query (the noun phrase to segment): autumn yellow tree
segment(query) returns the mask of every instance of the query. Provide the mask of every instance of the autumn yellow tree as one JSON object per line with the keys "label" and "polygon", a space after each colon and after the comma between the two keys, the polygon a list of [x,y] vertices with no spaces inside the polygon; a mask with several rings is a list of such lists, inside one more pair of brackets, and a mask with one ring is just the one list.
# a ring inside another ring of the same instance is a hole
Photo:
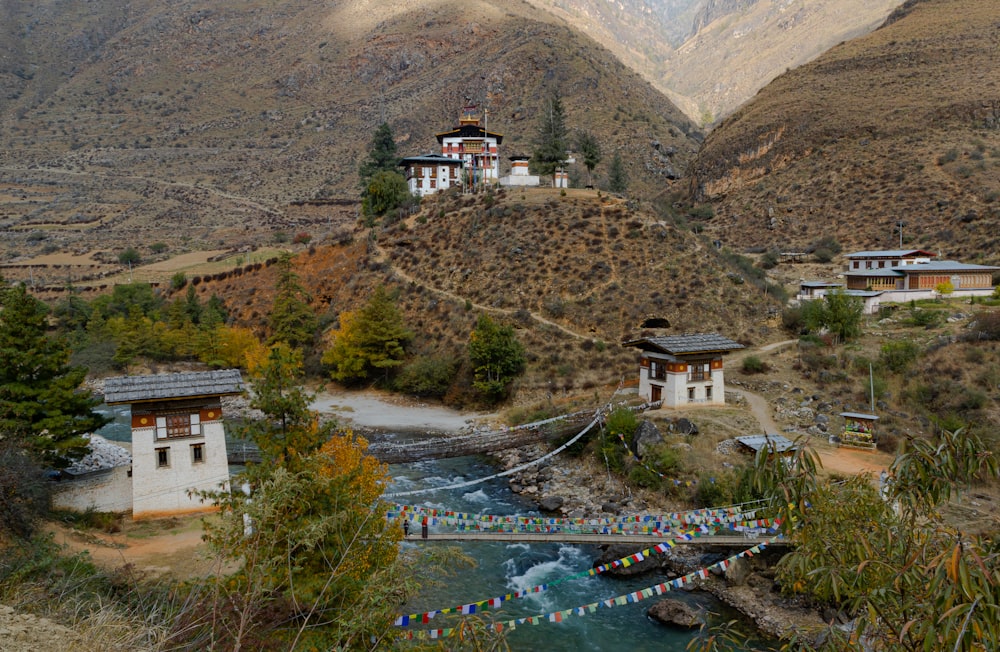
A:
{"label": "autumn yellow tree", "polygon": [[262,461],[231,481],[235,491],[212,495],[222,508],[222,519],[206,523],[206,539],[223,560],[240,566],[238,571],[220,581],[214,610],[218,636],[225,649],[273,647],[284,649],[373,649],[384,646],[391,634],[394,612],[403,599],[406,584],[397,556],[401,530],[386,520],[387,505],[380,499],[387,479],[387,467],[366,454],[367,442],[349,432],[337,432],[329,425],[321,425],[316,414],[308,410],[308,398],[297,384],[301,367],[299,353],[280,345],[256,368],[253,404],[264,412],[267,418],[252,425],[248,434],[261,447]]}
{"label": "autumn yellow tree", "polygon": [[323,355],[323,363],[330,366],[332,379],[343,382],[363,381],[380,374],[385,380],[391,370],[401,365],[405,358],[405,347],[414,334],[406,328],[402,314],[399,310],[391,293],[383,286],[379,286],[365,306],[355,312],[345,312],[340,315],[340,327],[331,334],[331,346]]}

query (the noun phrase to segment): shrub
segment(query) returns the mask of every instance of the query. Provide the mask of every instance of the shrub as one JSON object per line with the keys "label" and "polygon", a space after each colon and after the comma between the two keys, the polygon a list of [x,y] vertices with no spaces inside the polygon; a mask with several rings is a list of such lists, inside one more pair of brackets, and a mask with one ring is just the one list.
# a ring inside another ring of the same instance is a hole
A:
{"label": "shrub", "polygon": [[908,340],[901,340],[903,341],[890,342],[883,345],[880,352],[880,363],[894,373],[902,373],[915,361],[919,354],[920,350],[917,344]]}
{"label": "shrub", "polygon": [[908,325],[930,329],[939,326],[943,320],[943,316],[940,311],[934,310],[920,309],[915,307],[911,309],[910,314],[906,321]]}
{"label": "shrub", "polygon": [[187,282],[186,274],[183,272],[177,272],[171,276],[171,288],[174,290],[178,290],[182,289],[186,286]]}
{"label": "shrub", "polygon": [[133,247],[128,247],[118,255],[118,259],[121,264],[126,265],[136,265],[141,261],[141,257],[138,251]]}
{"label": "shrub", "polygon": [[292,244],[307,244],[311,241],[312,237],[310,233],[304,232],[300,232],[293,237]]}
{"label": "shrub", "polygon": [[162,242],[158,242],[150,245],[150,250],[155,254],[159,254],[165,252],[168,248],[166,244]]}
{"label": "shrub", "polygon": [[420,356],[401,369],[395,380],[395,386],[399,391],[417,396],[428,396],[439,397],[444,396],[455,377],[458,365],[454,359],[445,357]]}
{"label": "shrub", "polygon": [[753,374],[762,373],[768,370],[767,365],[758,357],[754,355],[749,355],[742,361],[742,370],[744,373]]}
{"label": "shrub", "polygon": [[760,260],[759,264],[762,269],[769,270],[777,266],[780,259],[780,255],[778,251],[774,249],[772,249],[763,254]]}

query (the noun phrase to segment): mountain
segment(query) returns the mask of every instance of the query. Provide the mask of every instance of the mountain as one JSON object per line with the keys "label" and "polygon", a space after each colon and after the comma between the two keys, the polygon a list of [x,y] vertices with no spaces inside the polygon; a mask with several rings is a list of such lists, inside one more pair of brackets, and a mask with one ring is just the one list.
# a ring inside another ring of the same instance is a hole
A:
{"label": "mountain", "polygon": [[703,225],[707,233],[736,249],[776,247],[799,252],[824,236],[833,236],[849,250],[899,247],[898,222],[904,222],[902,245],[933,250],[968,262],[1000,260],[1000,70],[997,64],[1000,5],[976,0],[909,0],[872,34],[839,45],[816,60],[777,78],[713,131],[689,171],[694,197],[712,202],[715,215]]}
{"label": "mountain", "polygon": [[[606,155],[599,176],[614,152],[621,152],[637,196],[655,194],[679,177],[700,144],[701,133],[673,104],[593,41],[527,3],[496,0],[415,0],[404,3],[352,0],[332,3],[225,0],[131,1],[13,0],[4,3],[0,48],[0,260],[26,260],[43,251],[68,251],[105,258],[128,245],[166,244],[172,252],[193,248],[239,248],[269,241],[274,233],[307,230],[319,235],[332,224],[356,220],[357,167],[378,124],[388,121],[404,156],[437,148],[434,134],[454,126],[468,98],[490,111],[490,129],[503,133],[506,155],[531,153],[538,130],[541,106],[555,93],[561,94],[570,130],[587,129],[596,134]],[[321,210],[301,204],[316,198],[326,202]]]}
{"label": "mountain", "polygon": [[901,0],[616,0],[530,0],[533,4],[545,8],[604,45],[631,68],[640,72],[699,124],[708,125],[729,114],[777,75],[812,59],[839,42],[872,31]]}

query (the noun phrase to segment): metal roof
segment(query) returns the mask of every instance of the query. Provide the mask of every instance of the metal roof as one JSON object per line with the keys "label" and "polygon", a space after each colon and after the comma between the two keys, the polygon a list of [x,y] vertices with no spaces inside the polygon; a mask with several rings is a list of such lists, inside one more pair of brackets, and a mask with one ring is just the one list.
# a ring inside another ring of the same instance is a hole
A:
{"label": "metal roof", "polygon": [[935,253],[923,250],[915,249],[905,250],[899,249],[897,250],[881,250],[861,251],[844,255],[848,258],[871,258],[876,257],[899,258],[919,254],[926,256],[936,256]]}
{"label": "metal roof", "polygon": [[931,272],[972,271],[993,271],[1000,268],[994,266],[960,263],[962,262],[947,260],[942,260],[923,263],[912,264],[897,268],[907,273],[927,271]]}
{"label": "metal roof", "polygon": [[848,412],[841,412],[840,416],[848,418],[857,418],[867,420],[877,420],[880,418],[876,415],[862,413]]}
{"label": "metal roof", "polygon": [[104,387],[105,404],[132,403],[197,397],[231,395],[240,393],[245,390],[239,369],[228,369],[203,372],[192,372],[135,376],[120,376],[106,379]]}
{"label": "metal roof", "polygon": [[800,283],[800,287],[807,288],[824,288],[841,287],[844,285],[840,283],[820,281],[804,281]]}
{"label": "metal roof", "polygon": [[768,449],[780,453],[795,449],[797,448],[792,441],[782,435],[765,434],[759,435],[736,437],[736,439],[739,443],[752,449],[756,452],[764,449]]}
{"label": "metal roof", "polygon": [[683,354],[734,350],[745,348],[741,344],[718,334],[687,334],[667,336],[661,336],[641,338],[624,342],[621,346],[639,346],[643,348],[651,347],[670,354]]}
{"label": "metal roof", "polygon": [[905,267],[862,270],[851,270],[844,273],[845,276],[854,277],[904,277],[903,269],[920,267],[920,265],[909,265]]}

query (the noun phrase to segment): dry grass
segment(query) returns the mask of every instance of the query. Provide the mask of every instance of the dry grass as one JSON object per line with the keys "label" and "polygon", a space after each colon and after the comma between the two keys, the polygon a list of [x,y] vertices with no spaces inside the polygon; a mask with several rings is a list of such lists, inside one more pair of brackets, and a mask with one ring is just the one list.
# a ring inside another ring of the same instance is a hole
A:
{"label": "dry grass", "polygon": [[837,46],[813,62],[782,75],[711,133],[690,172],[701,196],[713,199],[717,216],[704,224],[706,231],[735,248],[778,246],[784,250],[801,250],[823,235],[833,235],[849,250],[899,247],[896,220],[905,220],[903,246],[924,248],[970,262],[996,261],[1000,256],[997,226],[1000,221],[1000,112],[993,89],[1000,83],[1000,68],[994,65],[996,4],[974,0],[936,0],[913,3],[897,21],[864,37]]}

